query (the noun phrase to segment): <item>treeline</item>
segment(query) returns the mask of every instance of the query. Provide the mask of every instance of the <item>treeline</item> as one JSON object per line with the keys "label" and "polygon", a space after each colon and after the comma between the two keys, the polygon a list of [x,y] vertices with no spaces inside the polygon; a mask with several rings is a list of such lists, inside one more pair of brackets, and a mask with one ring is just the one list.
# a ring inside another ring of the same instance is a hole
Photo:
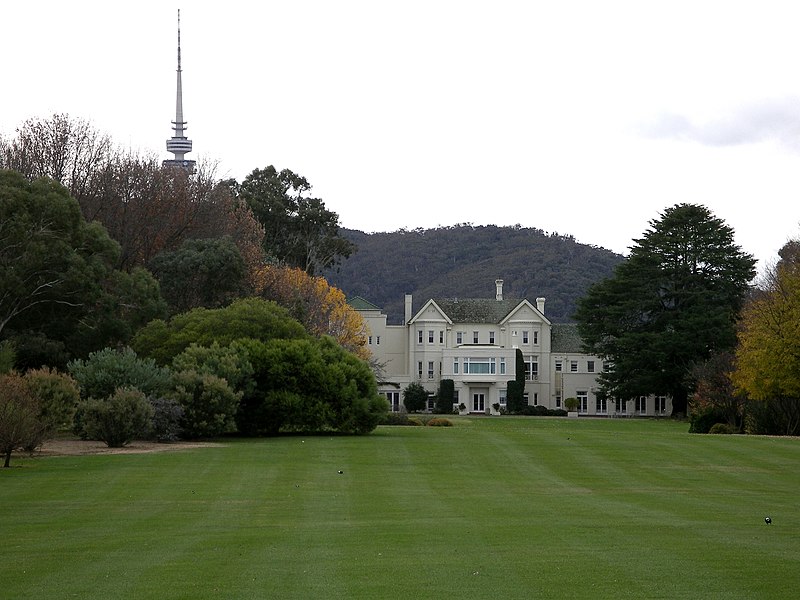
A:
{"label": "treeline", "polygon": [[[241,182],[214,179],[213,170],[201,165],[196,172],[161,165],[156,158],[122,150],[84,121],[56,115],[24,122],[11,139],[0,138],[0,382],[0,446],[8,458],[15,447],[31,447],[71,419],[76,433],[117,444],[144,434],[173,414],[183,436],[210,436],[234,430],[250,434],[319,430],[361,433],[372,429],[385,409],[367,361],[363,319],[347,303],[344,294],[318,275],[353,253],[353,244],[339,235],[337,215],[311,194],[308,181],[288,170],[256,169]],[[157,360],[157,368],[170,370],[153,389],[129,378],[144,369],[138,359]],[[98,392],[80,377],[88,371],[115,384]],[[55,384],[35,387],[29,379],[43,368]],[[222,315],[217,337],[208,337],[210,315]],[[210,351],[214,367],[191,362]],[[263,325],[277,321],[289,338]],[[139,346],[141,336],[159,340],[155,346]],[[175,348],[174,337],[186,344],[167,357],[165,348]],[[79,391],[81,405],[69,404],[73,388]],[[129,346],[137,346],[138,354],[130,361]],[[247,372],[242,389],[235,382]],[[194,358],[176,356],[191,351]]]}
{"label": "treeline", "polygon": [[415,308],[432,297],[486,298],[495,296],[495,278],[504,279],[504,295],[508,298],[546,298],[546,315],[553,322],[567,322],[572,319],[578,299],[591,284],[611,275],[623,257],[604,249],[580,243],[570,236],[550,234],[536,228],[462,225],[371,234],[345,229],[341,234],[358,247],[358,251],[337,268],[326,271],[326,278],[349,296],[361,296],[384,310],[392,324],[402,323],[404,294],[414,294]]}

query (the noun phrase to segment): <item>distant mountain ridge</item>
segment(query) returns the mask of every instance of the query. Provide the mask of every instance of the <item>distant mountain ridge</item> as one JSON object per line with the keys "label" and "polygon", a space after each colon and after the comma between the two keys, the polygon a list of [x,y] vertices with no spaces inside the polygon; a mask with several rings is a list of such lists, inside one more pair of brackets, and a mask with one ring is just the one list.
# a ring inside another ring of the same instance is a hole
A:
{"label": "distant mountain ridge", "polygon": [[348,297],[359,296],[382,308],[391,324],[402,323],[405,293],[413,294],[415,313],[429,298],[493,298],[495,294],[495,279],[503,279],[504,298],[530,299],[546,297],[545,315],[553,322],[570,322],[577,300],[592,283],[610,276],[624,257],[606,249],[579,243],[573,237],[547,233],[536,228],[457,225],[432,229],[401,230],[388,233],[367,233],[342,228],[341,235],[357,245],[358,250],[337,269],[324,273],[329,282],[343,290]]}

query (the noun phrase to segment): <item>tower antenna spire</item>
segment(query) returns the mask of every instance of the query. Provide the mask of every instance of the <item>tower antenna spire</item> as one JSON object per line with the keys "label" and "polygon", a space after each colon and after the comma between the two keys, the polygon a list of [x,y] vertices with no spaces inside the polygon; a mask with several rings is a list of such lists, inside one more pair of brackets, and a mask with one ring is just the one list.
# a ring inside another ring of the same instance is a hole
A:
{"label": "tower antenna spire", "polygon": [[182,91],[181,43],[180,36],[180,9],[178,9],[177,28],[177,74],[176,97],[176,116],[174,122],[172,120],[174,136],[166,141],[166,145],[167,151],[173,153],[174,158],[162,161],[163,166],[176,166],[188,169],[194,171],[195,161],[186,159],[184,156],[192,150],[192,141],[185,136],[185,131],[187,123],[184,119],[183,114]]}

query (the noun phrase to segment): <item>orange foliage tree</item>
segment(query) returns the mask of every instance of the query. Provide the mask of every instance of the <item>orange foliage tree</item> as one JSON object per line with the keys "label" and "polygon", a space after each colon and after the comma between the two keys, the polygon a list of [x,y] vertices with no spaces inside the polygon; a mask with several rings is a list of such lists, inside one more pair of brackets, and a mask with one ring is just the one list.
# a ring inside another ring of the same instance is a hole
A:
{"label": "orange foliage tree", "polygon": [[300,321],[310,333],[316,336],[328,335],[334,338],[341,346],[365,360],[370,359],[370,353],[366,346],[366,325],[360,314],[347,303],[344,293],[339,289],[330,285],[323,277],[309,275],[300,268],[267,265],[259,269],[256,278],[256,294],[266,299],[271,300],[288,309],[294,318]]}

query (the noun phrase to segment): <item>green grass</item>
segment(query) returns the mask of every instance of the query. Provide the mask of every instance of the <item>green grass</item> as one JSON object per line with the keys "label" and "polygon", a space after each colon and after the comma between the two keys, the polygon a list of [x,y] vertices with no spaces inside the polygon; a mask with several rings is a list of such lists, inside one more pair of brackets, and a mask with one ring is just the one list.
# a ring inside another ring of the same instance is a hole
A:
{"label": "green grass", "polygon": [[300,437],[231,441],[222,447],[144,455],[15,458],[12,469],[0,470],[0,598],[196,599],[285,598],[638,598],[795,598],[800,588],[800,439],[689,435],[686,424],[668,421],[529,418],[456,418],[454,428],[383,427],[366,437]]}

